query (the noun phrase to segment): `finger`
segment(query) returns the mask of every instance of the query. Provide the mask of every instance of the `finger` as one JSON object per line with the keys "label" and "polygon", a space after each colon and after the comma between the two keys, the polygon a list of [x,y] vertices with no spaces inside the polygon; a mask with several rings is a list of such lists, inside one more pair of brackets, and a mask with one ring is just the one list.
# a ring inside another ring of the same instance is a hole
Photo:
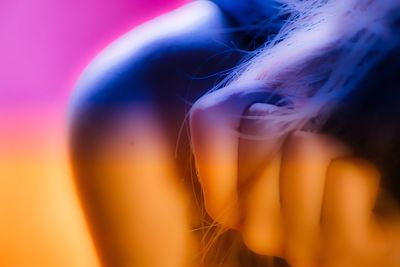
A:
{"label": "finger", "polygon": [[328,243],[330,253],[336,257],[340,254],[342,258],[346,255],[354,258],[356,253],[357,256],[364,257],[363,252],[368,244],[371,244],[371,240],[374,227],[374,223],[372,213],[375,203],[379,186],[380,175],[377,169],[370,163],[364,160],[353,158],[345,158],[333,161],[328,168],[323,207],[323,224],[324,236]]}
{"label": "finger", "polygon": [[248,248],[259,254],[272,256],[283,257],[282,221],[280,209],[279,176],[281,160],[281,156],[279,152],[283,138],[276,131],[276,127],[271,120],[275,112],[281,110],[282,106],[288,104],[286,100],[278,95],[274,95],[270,102],[275,104],[257,103],[248,108],[245,114],[247,116],[241,120],[240,132],[242,135],[240,139],[239,150],[239,186],[238,184],[240,198],[243,199],[243,228],[242,233],[244,241]]}
{"label": "finger", "polygon": [[254,179],[244,197],[244,209],[243,236],[244,241],[249,249],[256,253],[264,255],[282,257],[283,255],[283,236],[282,221],[280,207],[279,184],[279,175],[281,160],[281,156],[277,155],[270,161],[258,177]]}
{"label": "finger", "polygon": [[222,224],[231,227],[237,228],[239,221],[239,213],[237,193],[238,151],[238,132],[240,124],[240,119],[247,107],[254,103],[263,101],[268,94],[262,84],[258,83],[254,83],[227,87],[206,95],[194,104],[190,114],[190,124],[193,150],[195,157],[201,183],[204,193],[206,208],[211,217]]}
{"label": "finger", "polygon": [[303,132],[296,132],[289,137],[286,142],[284,148],[283,162],[281,168],[281,178],[280,183],[282,211],[285,229],[285,255],[289,262],[293,266],[316,266],[320,235],[320,225],[321,211],[324,191],[326,170],[332,159],[348,153],[348,150],[342,145],[326,136]]}
{"label": "finger", "polygon": [[276,114],[282,112],[284,108],[290,108],[290,102],[285,98],[275,94],[271,94],[271,99],[266,103],[256,103],[249,107],[241,121],[240,130],[241,136],[239,146],[239,188],[245,187],[246,181],[259,176],[259,172],[263,170],[265,166],[271,159],[281,148],[284,138],[280,131],[281,129],[277,123],[276,119]]}

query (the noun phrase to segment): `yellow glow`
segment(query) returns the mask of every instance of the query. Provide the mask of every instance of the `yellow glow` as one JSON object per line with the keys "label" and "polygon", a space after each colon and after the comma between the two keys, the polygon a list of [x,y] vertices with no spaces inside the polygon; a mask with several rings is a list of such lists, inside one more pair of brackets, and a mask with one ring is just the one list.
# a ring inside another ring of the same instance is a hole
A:
{"label": "yellow glow", "polygon": [[99,263],[96,256],[73,185],[69,170],[66,151],[63,113],[57,110],[63,110],[59,107],[55,110],[48,107],[44,109],[32,109],[30,114],[17,114],[2,124],[7,130],[0,133],[0,257],[0,266],[9,267],[98,267]]}

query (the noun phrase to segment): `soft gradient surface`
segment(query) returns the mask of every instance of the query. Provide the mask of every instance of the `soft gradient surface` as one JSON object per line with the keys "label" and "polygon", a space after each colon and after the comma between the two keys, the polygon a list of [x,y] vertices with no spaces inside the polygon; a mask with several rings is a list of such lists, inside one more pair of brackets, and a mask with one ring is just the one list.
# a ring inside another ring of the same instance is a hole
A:
{"label": "soft gradient surface", "polygon": [[2,0],[0,4],[0,198],[0,266],[9,267],[25,266],[55,267],[87,267],[98,266],[98,261],[91,242],[70,174],[66,149],[66,110],[69,96],[76,80],[87,63],[111,41],[138,24],[187,2],[183,0],[34,0]]}

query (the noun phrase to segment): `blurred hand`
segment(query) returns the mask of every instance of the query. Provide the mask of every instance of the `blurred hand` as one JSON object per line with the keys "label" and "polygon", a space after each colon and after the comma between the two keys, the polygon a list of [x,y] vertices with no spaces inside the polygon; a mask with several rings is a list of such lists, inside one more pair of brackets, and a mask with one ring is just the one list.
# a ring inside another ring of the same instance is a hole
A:
{"label": "blurred hand", "polygon": [[260,84],[248,84],[225,88],[205,96],[194,105],[191,115],[191,130],[193,141],[193,146],[201,184],[204,192],[206,208],[211,217],[225,226],[240,231],[247,246],[256,253],[285,258],[292,267],[305,267],[322,266],[327,267],[398,266],[400,262],[396,257],[399,253],[400,235],[400,224],[396,218],[380,218],[373,212],[379,190],[380,174],[376,167],[368,161],[351,156],[351,150],[332,137],[304,132],[295,132],[283,138],[273,137],[274,128],[265,118],[279,108],[275,104],[265,103],[267,94]]}

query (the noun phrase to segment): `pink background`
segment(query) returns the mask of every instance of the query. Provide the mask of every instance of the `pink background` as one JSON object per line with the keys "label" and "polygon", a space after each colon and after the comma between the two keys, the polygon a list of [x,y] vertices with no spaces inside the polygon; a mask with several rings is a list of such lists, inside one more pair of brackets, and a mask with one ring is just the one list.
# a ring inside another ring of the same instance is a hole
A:
{"label": "pink background", "polygon": [[138,24],[183,4],[186,0],[1,0],[0,4],[0,179],[0,266],[81,267],[99,266],[90,240],[73,186],[70,174],[66,150],[66,109],[70,93],[81,71],[90,60],[111,41]]}

